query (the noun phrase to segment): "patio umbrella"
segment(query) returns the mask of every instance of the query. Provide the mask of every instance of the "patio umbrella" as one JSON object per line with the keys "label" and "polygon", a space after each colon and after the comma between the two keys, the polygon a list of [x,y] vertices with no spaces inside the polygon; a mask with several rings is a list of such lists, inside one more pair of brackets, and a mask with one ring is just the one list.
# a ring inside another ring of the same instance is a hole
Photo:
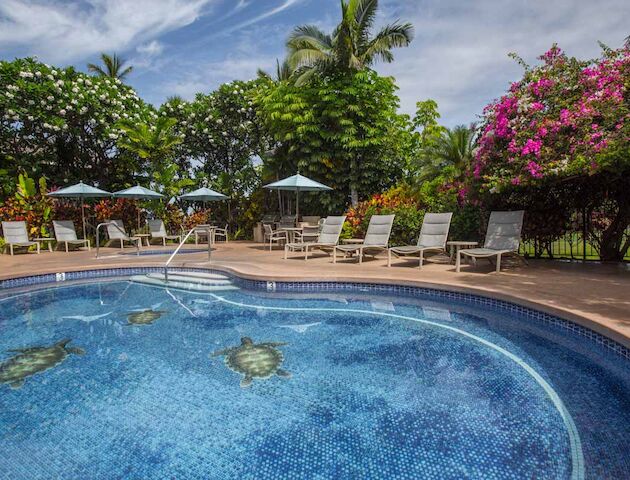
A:
{"label": "patio umbrella", "polygon": [[271,189],[289,191],[296,191],[296,218],[299,218],[299,193],[302,191],[325,191],[332,190],[332,188],[327,186],[301,175],[299,173],[295,175],[264,186],[264,188]]}
{"label": "patio umbrella", "polygon": [[[126,189],[115,192],[111,195],[115,198],[125,198],[139,200],[150,200],[154,199],[163,198],[164,196],[159,193],[146,188],[139,185]],[[137,217],[138,230],[140,230],[140,209],[138,209],[138,219]]]}
{"label": "patio umbrella", "polygon": [[203,202],[224,200],[229,198],[225,195],[208,188],[204,187],[182,195],[178,198],[185,200],[194,201],[201,201]]}
{"label": "patio umbrella", "polygon": [[81,199],[82,227],[83,227],[83,238],[86,239],[86,228],[84,208],[83,199],[88,198],[108,197],[112,195],[111,193],[83,183],[84,182],[78,182],[80,183],[48,193],[48,196],[63,198],[76,198]]}

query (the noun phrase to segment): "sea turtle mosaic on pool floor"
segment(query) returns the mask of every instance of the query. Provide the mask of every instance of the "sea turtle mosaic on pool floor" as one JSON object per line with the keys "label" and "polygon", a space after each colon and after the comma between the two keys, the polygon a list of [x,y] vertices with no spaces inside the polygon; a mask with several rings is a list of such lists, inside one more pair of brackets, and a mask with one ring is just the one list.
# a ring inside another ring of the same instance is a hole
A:
{"label": "sea turtle mosaic on pool floor", "polygon": [[151,325],[155,320],[159,319],[162,315],[166,313],[165,311],[149,309],[145,310],[132,312],[127,315],[129,325]]}
{"label": "sea turtle mosaic on pool floor", "polygon": [[287,378],[292,375],[288,372],[279,368],[284,359],[282,352],[275,347],[287,345],[287,342],[267,342],[255,344],[251,338],[247,337],[242,337],[240,346],[229,348],[214,352],[211,356],[225,356],[224,362],[226,366],[235,372],[244,375],[239,386],[245,388],[250,386],[254,378],[266,379],[274,375]]}
{"label": "sea turtle mosaic on pool floor", "polygon": [[50,346],[46,346],[30,347],[22,349],[11,349],[10,352],[19,352],[14,356],[0,364],[0,383],[7,383],[11,388],[16,389],[21,387],[24,383],[26,377],[39,373],[54,367],[64,361],[69,354],[83,355],[86,351],[77,347],[68,347],[67,344],[71,342],[71,339],[65,339]]}

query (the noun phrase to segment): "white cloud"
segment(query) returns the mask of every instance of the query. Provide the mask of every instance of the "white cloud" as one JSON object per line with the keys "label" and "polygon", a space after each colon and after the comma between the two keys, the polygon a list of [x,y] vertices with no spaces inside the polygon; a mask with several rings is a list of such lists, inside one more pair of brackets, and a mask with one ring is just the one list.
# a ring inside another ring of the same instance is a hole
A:
{"label": "white cloud", "polygon": [[156,56],[161,54],[164,48],[163,44],[155,40],[152,41],[141,45],[136,48],[137,52],[143,55],[150,56],[148,57]]}
{"label": "white cloud", "polygon": [[214,0],[76,0],[49,2],[38,0],[1,0],[0,5],[0,47],[2,51],[16,45],[30,54],[52,62],[69,62],[105,51],[120,51],[191,23],[201,16]]}
{"label": "white cloud", "polygon": [[445,123],[449,125],[474,121],[484,105],[504,92],[510,81],[516,80],[522,75],[522,69],[506,55],[515,51],[531,64],[556,41],[568,54],[582,58],[596,57],[599,52],[597,39],[618,47],[629,32],[626,20],[630,15],[630,4],[624,0],[607,0],[596,2],[585,2],[566,0],[523,2],[519,0],[462,2],[455,0],[436,2],[404,2],[390,0],[383,3],[383,15],[378,19],[383,24],[399,19],[414,23],[416,36],[410,47],[396,50],[394,63],[377,65],[378,72],[396,77],[403,111],[413,114],[416,101],[430,97],[437,101]]}

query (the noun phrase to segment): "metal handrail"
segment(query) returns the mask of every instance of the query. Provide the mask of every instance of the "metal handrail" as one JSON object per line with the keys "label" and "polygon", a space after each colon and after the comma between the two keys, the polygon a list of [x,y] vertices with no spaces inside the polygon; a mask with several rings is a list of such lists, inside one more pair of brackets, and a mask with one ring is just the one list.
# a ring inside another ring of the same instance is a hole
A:
{"label": "metal handrail", "polygon": [[171,262],[193,232],[205,229],[208,237],[208,260],[212,259],[211,258],[212,245],[214,242],[214,235],[211,233],[215,230],[215,226],[209,226],[203,227],[195,226],[185,235],[178,246],[165,263],[164,268],[164,279],[166,284],[168,281],[168,267]]}
{"label": "metal handrail", "polygon": [[[125,231],[120,228],[115,222],[105,222],[97,225],[96,230],[96,257],[94,258],[99,258],[99,250],[100,246],[99,235],[99,231],[100,227],[112,225],[116,227],[116,229],[122,233],[125,237],[130,238]],[[135,242],[137,252],[135,253],[139,256],[140,252],[139,248],[139,244],[141,240]]]}

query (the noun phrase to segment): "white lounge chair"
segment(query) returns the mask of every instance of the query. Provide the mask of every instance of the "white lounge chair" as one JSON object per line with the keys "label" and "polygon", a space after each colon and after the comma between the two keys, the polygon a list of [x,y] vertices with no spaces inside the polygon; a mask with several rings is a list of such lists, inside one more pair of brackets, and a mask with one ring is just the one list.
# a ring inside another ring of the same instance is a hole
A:
{"label": "white lounge chair", "polygon": [[333,263],[336,263],[336,255],[338,251],[342,252],[346,255],[356,253],[358,257],[358,262],[362,264],[362,258],[364,254],[376,254],[387,249],[395,215],[373,215],[370,220],[366,234],[363,243],[350,245],[338,245],[333,248]]}
{"label": "white lounge chair", "polygon": [[285,254],[284,258],[287,259],[289,251],[299,251],[304,253],[305,260],[308,259],[309,252],[318,249],[333,249],[338,243],[339,239],[346,217],[344,216],[329,216],[324,221],[316,241],[312,242],[303,242],[289,243],[285,245]]}
{"label": "white lounge chair", "polygon": [[11,255],[14,256],[14,246],[28,247],[36,245],[38,255],[40,252],[40,243],[36,241],[30,241],[28,235],[26,222],[22,221],[3,221],[2,224],[3,237],[6,245],[9,245]]}
{"label": "white lounge chair", "polygon": [[167,240],[174,240],[181,243],[181,235],[169,235],[166,230],[164,223],[161,219],[154,219],[148,221],[149,230],[152,239],[161,239],[164,247],[166,246]]}
{"label": "white lounge chair", "polygon": [[136,243],[140,247],[142,246],[140,237],[131,237],[126,234],[125,231],[123,222],[120,220],[107,220],[107,230],[108,236],[110,240],[120,240],[120,248],[124,250],[124,242],[132,243]]}
{"label": "white lounge chair", "polygon": [[452,217],[452,213],[426,213],[424,217],[417,245],[410,245],[391,247],[388,250],[388,267],[391,267],[391,260],[392,254],[402,257],[413,255],[419,255],[419,268],[423,268],[424,254],[431,252],[446,252],[446,244],[451,221]]}
{"label": "white lounge chair", "polygon": [[476,248],[459,250],[456,259],[456,272],[460,272],[461,256],[464,255],[474,258],[488,258],[497,257],[496,264],[496,272],[500,271],[502,255],[517,253],[519,246],[523,221],[524,211],[514,211],[500,212],[496,211],[491,213],[489,221],[485,240],[483,248]]}
{"label": "white lounge chair", "polygon": [[264,224],[264,243],[269,242],[269,250],[272,250],[273,243],[278,243],[276,244],[284,243],[286,244],[288,240],[287,231],[281,230],[273,230],[269,224]]}
{"label": "white lounge chair", "polygon": [[223,228],[216,227],[215,230],[214,235],[215,233],[215,238],[218,237],[223,237],[225,241],[225,243],[228,243],[228,224],[225,224],[225,227]]}
{"label": "white lounge chair", "polygon": [[53,220],[53,225],[56,241],[59,243],[64,243],[66,253],[69,253],[69,245],[87,246],[89,252],[91,248],[89,239],[78,239],[73,221],[67,220]]}

